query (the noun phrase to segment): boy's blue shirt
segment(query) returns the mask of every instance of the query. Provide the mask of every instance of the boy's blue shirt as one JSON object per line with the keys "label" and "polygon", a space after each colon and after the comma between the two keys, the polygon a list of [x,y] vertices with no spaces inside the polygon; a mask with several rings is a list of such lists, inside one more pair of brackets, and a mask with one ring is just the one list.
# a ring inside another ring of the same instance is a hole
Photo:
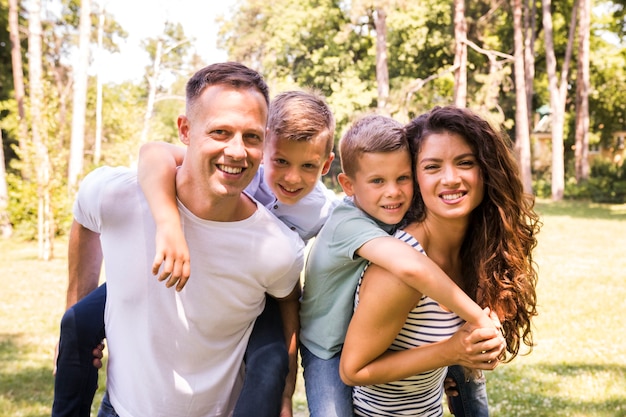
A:
{"label": "boy's blue shirt", "polygon": [[319,180],[316,186],[312,191],[296,203],[292,205],[284,204],[278,201],[270,188],[264,179],[264,166],[261,165],[256,175],[245,191],[262,204],[272,213],[284,223],[292,230],[297,232],[305,243],[315,236],[316,236],[330,215],[333,209],[340,203],[340,199]]}
{"label": "boy's blue shirt", "polygon": [[305,279],[300,311],[301,331],[300,335],[301,343],[320,359],[329,359],[342,349],[349,322],[352,316],[355,291],[360,277],[369,260],[356,255],[356,251],[364,244],[373,239],[380,237],[388,237],[395,232],[396,226],[379,222],[354,205],[351,198],[345,197],[341,203],[336,207],[315,239],[309,253],[305,268]]}

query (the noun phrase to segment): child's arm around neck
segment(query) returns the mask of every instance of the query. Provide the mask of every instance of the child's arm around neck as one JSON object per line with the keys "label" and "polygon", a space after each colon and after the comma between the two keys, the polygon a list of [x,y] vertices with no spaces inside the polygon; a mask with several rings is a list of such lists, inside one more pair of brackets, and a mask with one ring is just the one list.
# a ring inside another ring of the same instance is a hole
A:
{"label": "child's arm around neck", "polygon": [[437,301],[443,306],[456,314],[470,324],[479,327],[495,327],[495,325],[486,313],[445,274],[431,259],[393,236],[372,239],[361,246],[355,253],[360,256],[377,265],[389,271],[415,290]]}

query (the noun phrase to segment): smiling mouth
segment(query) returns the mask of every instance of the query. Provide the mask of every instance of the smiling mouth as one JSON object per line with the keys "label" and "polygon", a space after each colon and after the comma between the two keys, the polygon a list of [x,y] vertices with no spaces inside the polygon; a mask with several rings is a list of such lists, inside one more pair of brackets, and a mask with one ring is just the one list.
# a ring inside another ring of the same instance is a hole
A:
{"label": "smiling mouth", "polygon": [[395,210],[401,207],[401,204],[396,204],[394,205],[383,205],[382,207],[387,210]]}
{"label": "smiling mouth", "polygon": [[218,164],[217,168],[222,171],[229,174],[240,174],[245,169],[242,167],[235,167]]}
{"label": "smiling mouth", "polygon": [[464,196],[466,194],[464,193],[458,192],[460,193],[448,194],[443,195],[440,197],[444,200],[449,200],[449,201],[458,199]]}
{"label": "smiling mouth", "polygon": [[279,186],[280,188],[287,193],[292,194],[298,193],[298,192],[302,190],[302,188],[288,188],[284,186],[280,185]]}

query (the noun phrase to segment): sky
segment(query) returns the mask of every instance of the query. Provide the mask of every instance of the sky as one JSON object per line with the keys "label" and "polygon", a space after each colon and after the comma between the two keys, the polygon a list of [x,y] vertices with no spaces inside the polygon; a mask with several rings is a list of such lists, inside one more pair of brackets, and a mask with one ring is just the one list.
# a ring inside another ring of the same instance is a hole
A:
{"label": "sky", "polygon": [[140,43],[142,39],[155,36],[162,32],[164,22],[167,18],[172,22],[180,22],[183,26],[186,36],[195,39],[192,47],[202,56],[207,64],[226,60],[226,52],[217,49],[216,43],[217,27],[215,19],[219,14],[227,15],[237,0],[100,0],[98,4],[103,4],[109,12],[128,33],[128,37],[120,46],[120,53],[105,56],[102,74],[104,82],[121,82],[127,80],[140,80],[144,73],[144,68],[149,62],[147,53],[141,49]]}

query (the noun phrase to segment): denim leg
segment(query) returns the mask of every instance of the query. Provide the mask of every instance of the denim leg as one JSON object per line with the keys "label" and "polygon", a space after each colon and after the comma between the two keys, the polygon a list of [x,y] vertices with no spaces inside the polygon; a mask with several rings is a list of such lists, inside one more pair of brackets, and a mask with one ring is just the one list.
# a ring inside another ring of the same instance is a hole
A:
{"label": "denim leg", "polygon": [[463,367],[457,365],[448,367],[447,377],[452,377],[455,381],[459,395],[455,397],[448,397],[455,417],[489,417],[488,402],[485,377],[483,376],[475,380],[467,381],[465,377]]}
{"label": "denim leg", "polygon": [[352,387],[345,385],[339,375],[340,352],[328,360],[320,359],[312,353],[305,347],[302,344],[300,348],[302,359],[302,363],[304,370],[304,377],[306,394],[310,417],[354,417],[352,402]]}
{"label": "denim leg", "polygon": [[93,350],[104,338],[104,309],[106,297],[106,286],[103,284],[65,312],[61,321],[57,369],[55,377],[54,398],[51,417],[89,417],[94,396],[97,389],[98,371],[93,365]]}
{"label": "denim leg", "polygon": [[280,413],[285,382],[289,369],[289,360],[278,302],[270,296],[266,296],[266,302],[265,309],[257,319],[250,337],[244,358],[245,364],[245,371],[244,382],[241,393],[235,406],[233,417],[277,417]]}
{"label": "denim leg", "polygon": [[111,404],[108,396],[108,392],[105,392],[104,396],[103,397],[101,405],[98,412],[97,417],[119,417],[114,408]]}

